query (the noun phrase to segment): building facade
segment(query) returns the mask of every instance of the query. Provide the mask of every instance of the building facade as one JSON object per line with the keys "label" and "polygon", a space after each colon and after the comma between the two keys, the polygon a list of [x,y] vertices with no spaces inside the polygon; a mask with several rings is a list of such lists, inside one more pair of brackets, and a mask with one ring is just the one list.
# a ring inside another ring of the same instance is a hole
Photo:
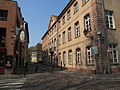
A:
{"label": "building facade", "polygon": [[[27,51],[29,41],[28,26],[27,22],[25,22],[22,16],[21,10],[20,9],[16,1],[8,0],[0,0],[0,67],[4,67],[3,68],[6,74],[11,73],[13,73],[14,72],[23,70],[24,62],[26,55],[26,49]],[[25,33],[25,37],[24,42],[21,42],[20,37],[21,30],[22,31],[26,32]],[[24,56],[23,54],[24,51]]]}
{"label": "building facade", "polygon": [[120,18],[119,16],[120,12],[119,8],[120,8],[119,4],[120,2],[119,0],[114,1],[112,0],[70,0],[70,1],[60,14],[59,16],[55,16],[53,15],[51,16],[49,26],[47,31],[43,37],[42,38],[42,48],[44,52],[48,53],[48,58],[50,59],[46,59],[44,60],[50,63],[56,62],[59,66],[62,62],[62,66],[69,68],[76,69],[87,72],[104,73],[120,72],[119,69],[120,65],[120,59],[119,55],[120,51],[119,52],[120,44],[120,39],[118,39],[119,35],[120,35],[119,31],[120,27],[119,22],[120,24]]}
{"label": "building facade", "polygon": [[42,44],[39,44],[39,43],[34,47],[32,47],[32,51],[31,60],[32,63],[42,63]]}

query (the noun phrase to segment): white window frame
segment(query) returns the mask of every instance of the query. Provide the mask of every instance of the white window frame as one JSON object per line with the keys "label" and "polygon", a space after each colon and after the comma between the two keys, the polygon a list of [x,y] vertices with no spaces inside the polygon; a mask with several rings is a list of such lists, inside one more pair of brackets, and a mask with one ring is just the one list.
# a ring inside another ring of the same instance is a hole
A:
{"label": "white window frame", "polygon": [[91,26],[90,19],[90,15],[88,14],[84,17],[85,25],[85,30],[89,32],[91,31]]}
{"label": "white window frame", "polygon": [[59,58],[58,63],[61,63],[61,53],[59,53],[59,57],[58,60]]}
{"label": "white window frame", "polygon": [[85,4],[90,0],[83,0],[83,4]]}
{"label": "white window frame", "polygon": [[68,60],[70,65],[74,64],[73,63],[73,61],[72,58],[73,60],[72,54],[72,50],[69,50],[68,55]]}
{"label": "white window frame", "polygon": [[61,21],[59,19],[58,24],[58,30],[61,26]]}
{"label": "white window frame", "polygon": [[57,41],[55,37],[54,42],[54,47],[58,46],[57,45]]}
{"label": "white window frame", "polygon": [[62,36],[63,38],[62,37],[63,41],[63,44],[66,43],[66,32],[64,31]]}
{"label": "white window frame", "polygon": [[72,39],[72,31],[70,26],[68,29],[68,41],[71,41]]}
{"label": "white window frame", "polygon": [[76,64],[81,64],[81,50],[82,49],[78,48],[76,50]]}
{"label": "white window frame", "polygon": [[91,47],[87,47],[87,63],[88,65],[93,64],[94,64],[93,56],[92,52],[92,48]]}
{"label": "white window frame", "polygon": [[63,26],[65,23],[65,16],[63,16],[62,21]]}
{"label": "white window frame", "polygon": [[[110,29],[115,29],[115,22],[113,14],[113,11],[109,11],[107,10],[105,11],[106,21],[106,27]],[[111,12],[112,15],[110,15]]]}
{"label": "white window frame", "polygon": [[75,13],[79,10],[78,3],[77,1],[74,5],[74,13]]}
{"label": "white window frame", "polygon": [[[113,57],[111,59],[112,59],[112,62],[110,63],[116,64],[119,63],[119,59],[118,59],[118,51],[117,48],[118,47],[117,44],[113,44],[113,43],[112,44],[109,44],[110,49],[111,48],[112,52],[111,52],[111,56]],[[114,51],[116,52],[116,55],[115,55]],[[115,61],[116,58],[116,61]],[[115,57],[115,56],[117,56]]]}
{"label": "white window frame", "polygon": [[59,35],[58,38],[58,45],[62,44],[61,43],[61,35]]}
{"label": "white window frame", "polygon": [[63,52],[63,64],[66,65],[66,52]]}
{"label": "white window frame", "polygon": [[67,19],[68,21],[71,17],[71,12],[72,11],[68,10],[67,15]]}
{"label": "white window frame", "polygon": [[78,20],[75,24],[75,37],[79,37],[80,35],[80,27],[79,22]]}

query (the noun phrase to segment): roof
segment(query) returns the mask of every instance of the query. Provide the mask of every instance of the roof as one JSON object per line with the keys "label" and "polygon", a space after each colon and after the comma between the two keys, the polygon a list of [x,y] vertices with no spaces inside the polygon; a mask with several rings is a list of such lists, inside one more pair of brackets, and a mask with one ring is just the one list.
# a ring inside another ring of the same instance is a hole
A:
{"label": "roof", "polygon": [[[63,10],[59,15],[57,18],[56,22],[53,22],[55,23],[51,26],[52,28],[55,24],[62,16],[68,9],[76,0],[70,0],[70,1]],[[47,31],[42,38],[43,41],[44,38],[47,34],[51,28],[50,27],[48,31],[47,29]]]}

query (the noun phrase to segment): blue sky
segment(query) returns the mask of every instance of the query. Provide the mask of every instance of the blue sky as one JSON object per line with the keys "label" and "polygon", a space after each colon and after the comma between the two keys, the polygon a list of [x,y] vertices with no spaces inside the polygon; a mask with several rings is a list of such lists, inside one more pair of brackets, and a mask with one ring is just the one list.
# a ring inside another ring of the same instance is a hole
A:
{"label": "blue sky", "polygon": [[41,42],[41,39],[45,32],[47,31],[50,18],[51,15],[59,15],[60,13],[70,0],[14,0],[17,1],[19,5],[21,8],[22,14],[26,21],[28,22],[29,26],[29,28],[30,42],[29,46],[32,46],[37,45],[35,44]]}

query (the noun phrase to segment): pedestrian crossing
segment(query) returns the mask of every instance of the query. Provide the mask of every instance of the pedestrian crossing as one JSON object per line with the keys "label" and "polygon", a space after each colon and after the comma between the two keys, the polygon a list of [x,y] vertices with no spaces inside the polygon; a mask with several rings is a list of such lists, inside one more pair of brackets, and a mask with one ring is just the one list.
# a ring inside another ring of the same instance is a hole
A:
{"label": "pedestrian crossing", "polygon": [[10,79],[0,80],[0,90],[20,90],[20,89],[23,85],[26,79],[27,78],[21,78],[19,79]]}

